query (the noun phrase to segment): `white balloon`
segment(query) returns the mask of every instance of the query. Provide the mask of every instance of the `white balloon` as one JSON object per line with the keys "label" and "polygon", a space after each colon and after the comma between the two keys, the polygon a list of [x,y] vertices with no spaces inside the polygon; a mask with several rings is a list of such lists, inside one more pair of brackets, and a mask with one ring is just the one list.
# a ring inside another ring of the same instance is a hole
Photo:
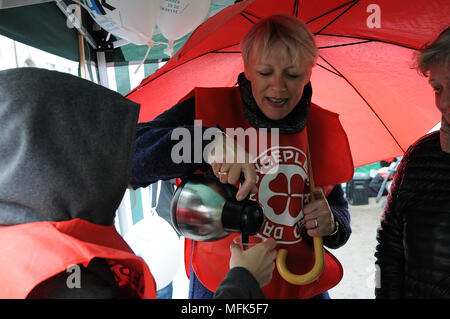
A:
{"label": "white balloon", "polygon": [[135,254],[143,258],[149,267],[157,286],[157,290],[164,288],[174,279],[183,261],[183,255],[184,249],[183,242],[178,236],[169,223],[159,216],[154,216],[146,217],[131,227],[129,231],[125,234],[124,238]]}
{"label": "white balloon", "polygon": [[95,21],[105,30],[119,37],[138,45],[143,45],[151,42],[158,12],[159,12],[159,0],[135,0],[131,1],[115,0],[84,0],[87,9]]}
{"label": "white balloon", "polygon": [[160,5],[159,12],[157,16],[157,24],[161,32],[168,40],[173,42],[174,40],[178,39],[191,32],[203,22],[207,16],[211,5],[211,0],[160,0]]}

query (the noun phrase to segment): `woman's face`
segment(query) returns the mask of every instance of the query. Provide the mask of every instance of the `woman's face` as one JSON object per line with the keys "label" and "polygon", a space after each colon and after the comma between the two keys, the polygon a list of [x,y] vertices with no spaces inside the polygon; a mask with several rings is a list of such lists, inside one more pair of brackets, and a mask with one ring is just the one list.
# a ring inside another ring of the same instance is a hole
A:
{"label": "woman's face", "polygon": [[294,64],[286,49],[283,44],[277,44],[266,54],[262,54],[256,50],[252,50],[249,58],[244,68],[245,77],[251,82],[253,96],[259,108],[269,119],[276,120],[284,119],[295,107],[300,100],[303,93],[304,86],[309,82],[312,71],[312,66],[307,66],[299,57]]}
{"label": "woman's face", "polygon": [[445,63],[438,63],[430,66],[430,73],[429,82],[434,90],[435,94],[435,101],[436,105],[441,112],[447,123],[450,123],[450,69],[445,67]]}

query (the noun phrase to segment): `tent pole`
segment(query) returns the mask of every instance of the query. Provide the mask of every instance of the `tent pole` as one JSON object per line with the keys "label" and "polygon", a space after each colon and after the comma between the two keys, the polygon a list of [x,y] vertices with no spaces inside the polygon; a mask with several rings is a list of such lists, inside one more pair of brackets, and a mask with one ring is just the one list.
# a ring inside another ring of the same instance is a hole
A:
{"label": "tent pole", "polygon": [[[84,40],[84,36],[78,29],[78,41],[79,47],[80,65],[81,77],[86,80],[86,62],[85,57]],[[76,16],[81,25],[82,25],[81,7],[80,4],[77,4]]]}
{"label": "tent pole", "polygon": [[105,53],[102,51],[97,51],[97,66],[99,74],[100,82],[100,84],[108,88],[109,88],[109,84],[107,70]]}
{"label": "tent pole", "polygon": [[17,47],[16,42],[15,40],[11,40],[13,41],[14,51],[15,59],[16,67],[18,68],[19,66],[17,54]]}
{"label": "tent pole", "polygon": [[80,57],[80,63],[81,77],[85,79],[86,79],[86,64],[84,46],[84,36],[80,34],[78,34],[79,51]]}

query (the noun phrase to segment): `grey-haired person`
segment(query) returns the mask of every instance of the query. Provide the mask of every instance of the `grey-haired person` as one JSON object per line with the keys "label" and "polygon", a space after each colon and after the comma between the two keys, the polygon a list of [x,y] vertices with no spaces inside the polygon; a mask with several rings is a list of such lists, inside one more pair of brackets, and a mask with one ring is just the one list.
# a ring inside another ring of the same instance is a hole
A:
{"label": "grey-haired person", "polygon": [[375,290],[376,298],[450,298],[450,254],[448,248],[450,244],[450,83],[450,28],[446,28],[432,43],[425,46],[416,53],[416,68],[421,74],[429,78],[429,83],[434,91],[436,106],[442,114],[441,126],[439,131],[427,134],[412,145],[406,152],[395,175],[394,180],[378,233],[376,252],[376,263],[379,273]]}

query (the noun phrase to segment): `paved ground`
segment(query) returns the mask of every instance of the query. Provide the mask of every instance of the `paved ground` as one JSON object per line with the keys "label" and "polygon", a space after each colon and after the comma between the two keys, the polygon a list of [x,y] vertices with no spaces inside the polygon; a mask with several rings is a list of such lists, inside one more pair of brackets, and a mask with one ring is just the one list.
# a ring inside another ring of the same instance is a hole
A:
{"label": "paved ground", "polygon": [[[369,205],[350,206],[352,234],[347,244],[336,250],[330,250],[340,261],[344,269],[344,275],[342,281],[335,287],[329,291],[331,298],[336,299],[374,299],[374,294],[375,270],[374,263],[375,259],[374,255],[376,243],[376,233],[379,225],[382,212],[382,203],[386,199],[383,197],[379,203],[375,203],[375,198],[369,198]],[[183,267],[180,267],[178,274],[174,280],[173,299],[187,299],[188,283]]]}
{"label": "paved ground", "polygon": [[379,203],[375,203],[375,198],[369,198],[369,205],[353,206],[349,206],[351,217],[352,234],[346,245],[336,250],[330,250],[340,261],[344,269],[344,275],[342,280],[337,286],[330,290],[330,297],[336,299],[374,299],[375,273],[375,269],[374,265],[375,259],[374,255],[376,243],[376,235],[380,222],[382,211],[382,204],[387,197],[382,197]]}

